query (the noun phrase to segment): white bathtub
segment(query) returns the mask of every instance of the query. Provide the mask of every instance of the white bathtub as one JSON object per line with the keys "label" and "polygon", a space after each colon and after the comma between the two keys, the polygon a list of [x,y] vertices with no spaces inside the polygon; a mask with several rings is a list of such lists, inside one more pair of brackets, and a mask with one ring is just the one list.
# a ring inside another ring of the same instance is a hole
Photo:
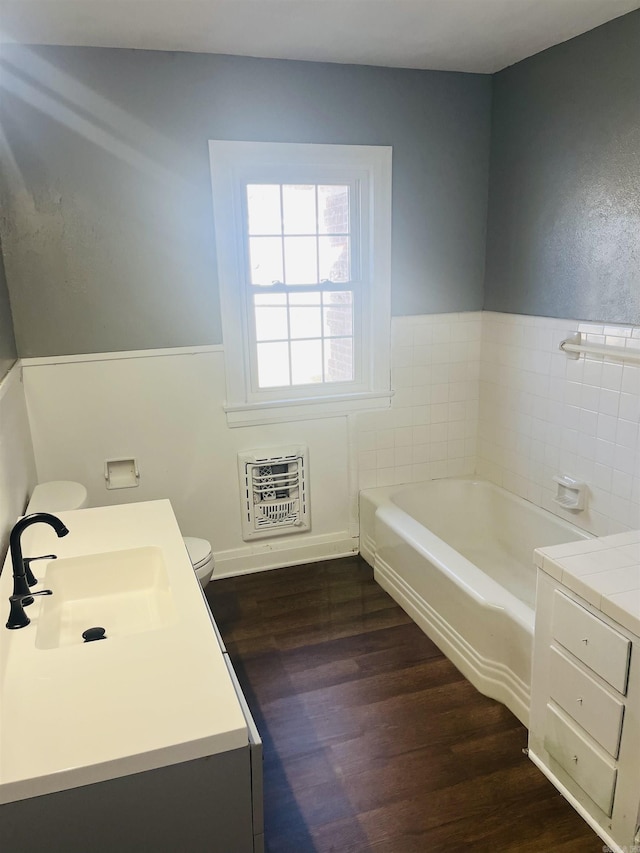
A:
{"label": "white bathtub", "polygon": [[360,553],[374,569],[374,576],[479,691],[504,703],[524,724],[528,726],[536,574],[532,556],[535,548],[588,538],[589,534],[530,503],[484,481],[445,478],[416,485],[373,488],[360,492]]}

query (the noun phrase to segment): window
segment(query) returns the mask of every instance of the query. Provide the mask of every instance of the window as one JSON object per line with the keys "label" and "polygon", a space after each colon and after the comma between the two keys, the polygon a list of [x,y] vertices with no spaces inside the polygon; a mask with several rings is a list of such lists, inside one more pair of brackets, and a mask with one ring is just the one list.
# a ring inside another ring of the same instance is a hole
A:
{"label": "window", "polygon": [[389,296],[391,149],[381,147],[212,141],[210,147],[215,226],[227,379],[227,417],[230,425],[308,418],[389,404]]}

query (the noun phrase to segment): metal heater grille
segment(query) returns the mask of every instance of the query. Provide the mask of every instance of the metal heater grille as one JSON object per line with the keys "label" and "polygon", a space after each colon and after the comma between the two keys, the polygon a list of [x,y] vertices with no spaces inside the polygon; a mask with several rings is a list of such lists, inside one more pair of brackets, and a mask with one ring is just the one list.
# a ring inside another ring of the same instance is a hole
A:
{"label": "metal heater grille", "polygon": [[243,539],[247,540],[262,537],[295,533],[310,529],[310,523],[306,484],[307,460],[307,449],[302,447],[275,450],[247,452],[238,455],[242,503]]}

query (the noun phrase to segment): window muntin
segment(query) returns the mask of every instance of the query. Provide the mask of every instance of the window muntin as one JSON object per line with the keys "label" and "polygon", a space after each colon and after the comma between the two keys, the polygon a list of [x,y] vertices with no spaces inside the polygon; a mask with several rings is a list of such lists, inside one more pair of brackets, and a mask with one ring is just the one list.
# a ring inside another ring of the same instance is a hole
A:
{"label": "window muntin", "polygon": [[[210,141],[211,169],[227,386],[226,414],[229,426],[307,419],[389,405],[390,242],[391,222],[391,148],[367,146]],[[313,244],[316,257],[302,272],[290,263],[285,270],[285,242],[308,237],[307,248]],[[349,216],[325,216],[331,195],[341,196]],[[270,377],[258,369],[258,347],[274,362],[274,374]],[[261,187],[262,205],[250,205],[247,187]],[[261,308],[282,309],[255,313]],[[299,200],[297,213],[291,197]],[[303,314],[299,309],[316,308]]]}
{"label": "window muntin", "polygon": [[246,188],[246,238],[247,242],[245,284],[252,309],[251,344],[254,356],[252,360],[252,387],[256,390],[336,383],[353,382],[355,378],[354,347],[354,310],[357,306],[362,282],[351,280],[360,265],[352,250],[358,244],[357,183],[347,184],[247,183]]}
{"label": "window muntin", "polygon": [[353,353],[353,292],[346,290],[335,291],[322,288],[316,292],[259,294],[253,296],[254,327],[256,354],[257,388],[267,388],[347,382],[353,381],[355,372]]}
{"label": "window muntin", "polygon": [[275,283],[283,283],[289,285],[313,285],[322,281],[347,282],[356,277],[352,270],[352,227],[357,228],[356,185],[332,184],[256,184],[248,183],[246,187],[246,212],[249,259],[250,283],[255,286],[269,286]]}

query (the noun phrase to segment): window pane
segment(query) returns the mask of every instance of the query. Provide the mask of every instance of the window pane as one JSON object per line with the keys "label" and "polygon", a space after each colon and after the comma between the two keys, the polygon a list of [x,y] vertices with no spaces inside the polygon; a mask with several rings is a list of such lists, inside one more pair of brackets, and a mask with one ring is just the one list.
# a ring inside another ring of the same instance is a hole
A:
{"label": "window pane", "polygon": [[290,385],[289,370],[289,358],[288,343],[257,343],[258,375],[259,387],[264,388]]}
{"label": "window pane", "polygon": [[250,264],[251,284],[256,285],[269,285],[276,281],[283,281],[282,250],[281,238],[263,237],[250,237]]}
{"label": "window pane", "polygon": [[319,241],[319,266],[320,280],[327,280],[337,282],[346,282],[351,280],[350,263],[349,236],[320,236]]}
{"label": "window pane", "polygon": [[319,234],[350,233],[349,218],[349,187],[341,185],[318,185],[318,208]]}
{"label": "window pane", "polygon": [[284,241],[285,247],[285,280],[287,284],[314,284],[318,282],[316,250],[316,237],[285,237]]}
{"label": "window pane", "polygon": [[285,234],[317,234],[316,213],[316,198],[315,185],[283,185],[284,230]]}
{"label": "window pane", "polygon": [[287,295],[282,293],[264,293],[266,294],[254,295],[254,306],[273,306],[286,305]]}
{"label": "window pane", "polygon": [[290,305],[320,305],[321,299],[321,292],[294,292],[288,294],[288,296]]}
{"label": "window pane", "polygon": [[325,382],[353,381],[353,377],[353,342],[352,338],[333,338],[325,340]]}
{"label": "window pane", "polygon": [[286,307],[255,307],[256,338],[258,341],[275,340],[286,340],[288,336],[287,311]]}
{"label": "window pane", "polygon": [[352,336],[353,332],[353,306],[350,304],[344,304],[337,303],[324,306],[323,313],[323,334],[326,336]]}
{"label": "window pane", "polygon": [[276,235],[281,233],[280,184],[263,185],[249,184],[247,188],[248,226],[250,235],[259,235],[263,234]]}
{"label": "window pane", "polygon": [[291,343],[292,379],[292,384],[301,384],[320,383],[323,381],[322,370],[322,348],[320,339],[310,341],[296,341]]}
{"label": "window pane", "polygon": [[321,336],[321,307],[290,307],[290,320],[291,338],[317,338]]}
{"label": "window pane", "polygon": [[352,291],[343,290],[327,290],[323,292],[323,305],[327,306],[335,304],[352,304],[353,300],[353,295]]}

